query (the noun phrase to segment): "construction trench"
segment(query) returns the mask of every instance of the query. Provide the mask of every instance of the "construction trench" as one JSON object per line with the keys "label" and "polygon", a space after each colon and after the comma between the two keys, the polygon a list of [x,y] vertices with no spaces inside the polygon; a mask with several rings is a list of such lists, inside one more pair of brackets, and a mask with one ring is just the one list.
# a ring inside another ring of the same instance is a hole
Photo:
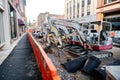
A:
{"label": "construction trench", "polygon": [[[106,80],[106,77],[107,75],[105,70],[106,66],[116,65],[120,65],[120,61],[119,56],[120,58],[120,52],[119,54],[120,50],[119,47],[113,46],[113,48],[109,50],[101,51],[84,51],[84,53],[76,53],[78,49],[78,46],[73,46],[73,48],[68,46],[63,48],[60,48],[58,47],[54,44],[53,44],[49,46],[48,45],[47,41],[46,41],[42,38],[38,38],[34,36],[35,39],[44,50],[47,55],[51,60],[53,64],[54,64],[57,69],[57,72],[61,79],[62,80]],[[113,53],[109,55],[110,54],[103,54],[106,53]]]}

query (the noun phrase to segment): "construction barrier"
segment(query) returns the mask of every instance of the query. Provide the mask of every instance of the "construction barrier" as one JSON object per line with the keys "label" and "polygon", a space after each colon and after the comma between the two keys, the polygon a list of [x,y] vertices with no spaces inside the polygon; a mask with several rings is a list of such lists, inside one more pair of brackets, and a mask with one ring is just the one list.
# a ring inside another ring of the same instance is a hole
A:
{"label": "construction barrier", "polygon": [[61,79],[57,73],[57,69],[56,68],[49,57],[47,55],[44,51],[43,49],[40,45],[34,38],[31,33],[28,32],[28,37],[32,46],[34,52],[37,62],[37,63],[42,74],[43,79],[46,80],[61,80]]}
{"label": "construction barrier", "polygon": [[34,32],[36,30],[32,29],[28,29],[27,32]]}

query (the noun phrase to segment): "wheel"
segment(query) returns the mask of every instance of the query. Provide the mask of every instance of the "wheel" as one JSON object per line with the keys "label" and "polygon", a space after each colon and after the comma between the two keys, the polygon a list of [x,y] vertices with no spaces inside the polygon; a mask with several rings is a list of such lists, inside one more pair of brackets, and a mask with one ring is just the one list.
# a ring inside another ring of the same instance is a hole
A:
{"label": "wheel", "polygon": [[110,51],[108,54],[108,57],[112,57],[113,55],[112,51],[111,53]]}

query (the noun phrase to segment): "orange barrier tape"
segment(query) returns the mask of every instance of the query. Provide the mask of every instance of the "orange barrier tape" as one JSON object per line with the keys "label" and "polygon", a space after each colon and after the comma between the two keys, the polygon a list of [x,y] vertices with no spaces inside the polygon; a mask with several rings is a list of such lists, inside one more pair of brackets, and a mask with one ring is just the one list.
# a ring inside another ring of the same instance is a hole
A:
{"label": "orange barrier tape", "polygon": [[34,29],[28,29],[27,32],[34,32]]}
{"label": "orange barrier tape", "polygon": [[39,43],[38,45],[38,43],[31,34],[31,33],[28,32],[28,37],[32,46],[35,56],[37,60],[37,63],[42,74],[44,80],[61,80],[61,79],[57,73],[57,69],[56,68],[50,59],[44,51],[42,47],[41,47]]}

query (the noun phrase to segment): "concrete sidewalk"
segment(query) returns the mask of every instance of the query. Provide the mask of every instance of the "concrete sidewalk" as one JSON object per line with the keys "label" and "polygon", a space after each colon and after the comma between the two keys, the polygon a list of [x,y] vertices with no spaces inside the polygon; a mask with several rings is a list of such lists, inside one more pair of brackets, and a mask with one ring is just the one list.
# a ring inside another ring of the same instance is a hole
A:
{"label": "concrete sidewalk", "polygon": [[17,45],[12,51],[10,54],[0,66],[0,80],[42,80],[42,78],[38,68],[34,54],[32,48],[28,39],[27,35],[24,35],[24,36]]}
{"label": "concrete sidewalk", "polygon": [[11,48],[9,49],[0,50],[0,66],[2,63],[8,56],[11,52],[21,39],[26,33],[24,34],[15,41],[14,42],[11,46]]}

